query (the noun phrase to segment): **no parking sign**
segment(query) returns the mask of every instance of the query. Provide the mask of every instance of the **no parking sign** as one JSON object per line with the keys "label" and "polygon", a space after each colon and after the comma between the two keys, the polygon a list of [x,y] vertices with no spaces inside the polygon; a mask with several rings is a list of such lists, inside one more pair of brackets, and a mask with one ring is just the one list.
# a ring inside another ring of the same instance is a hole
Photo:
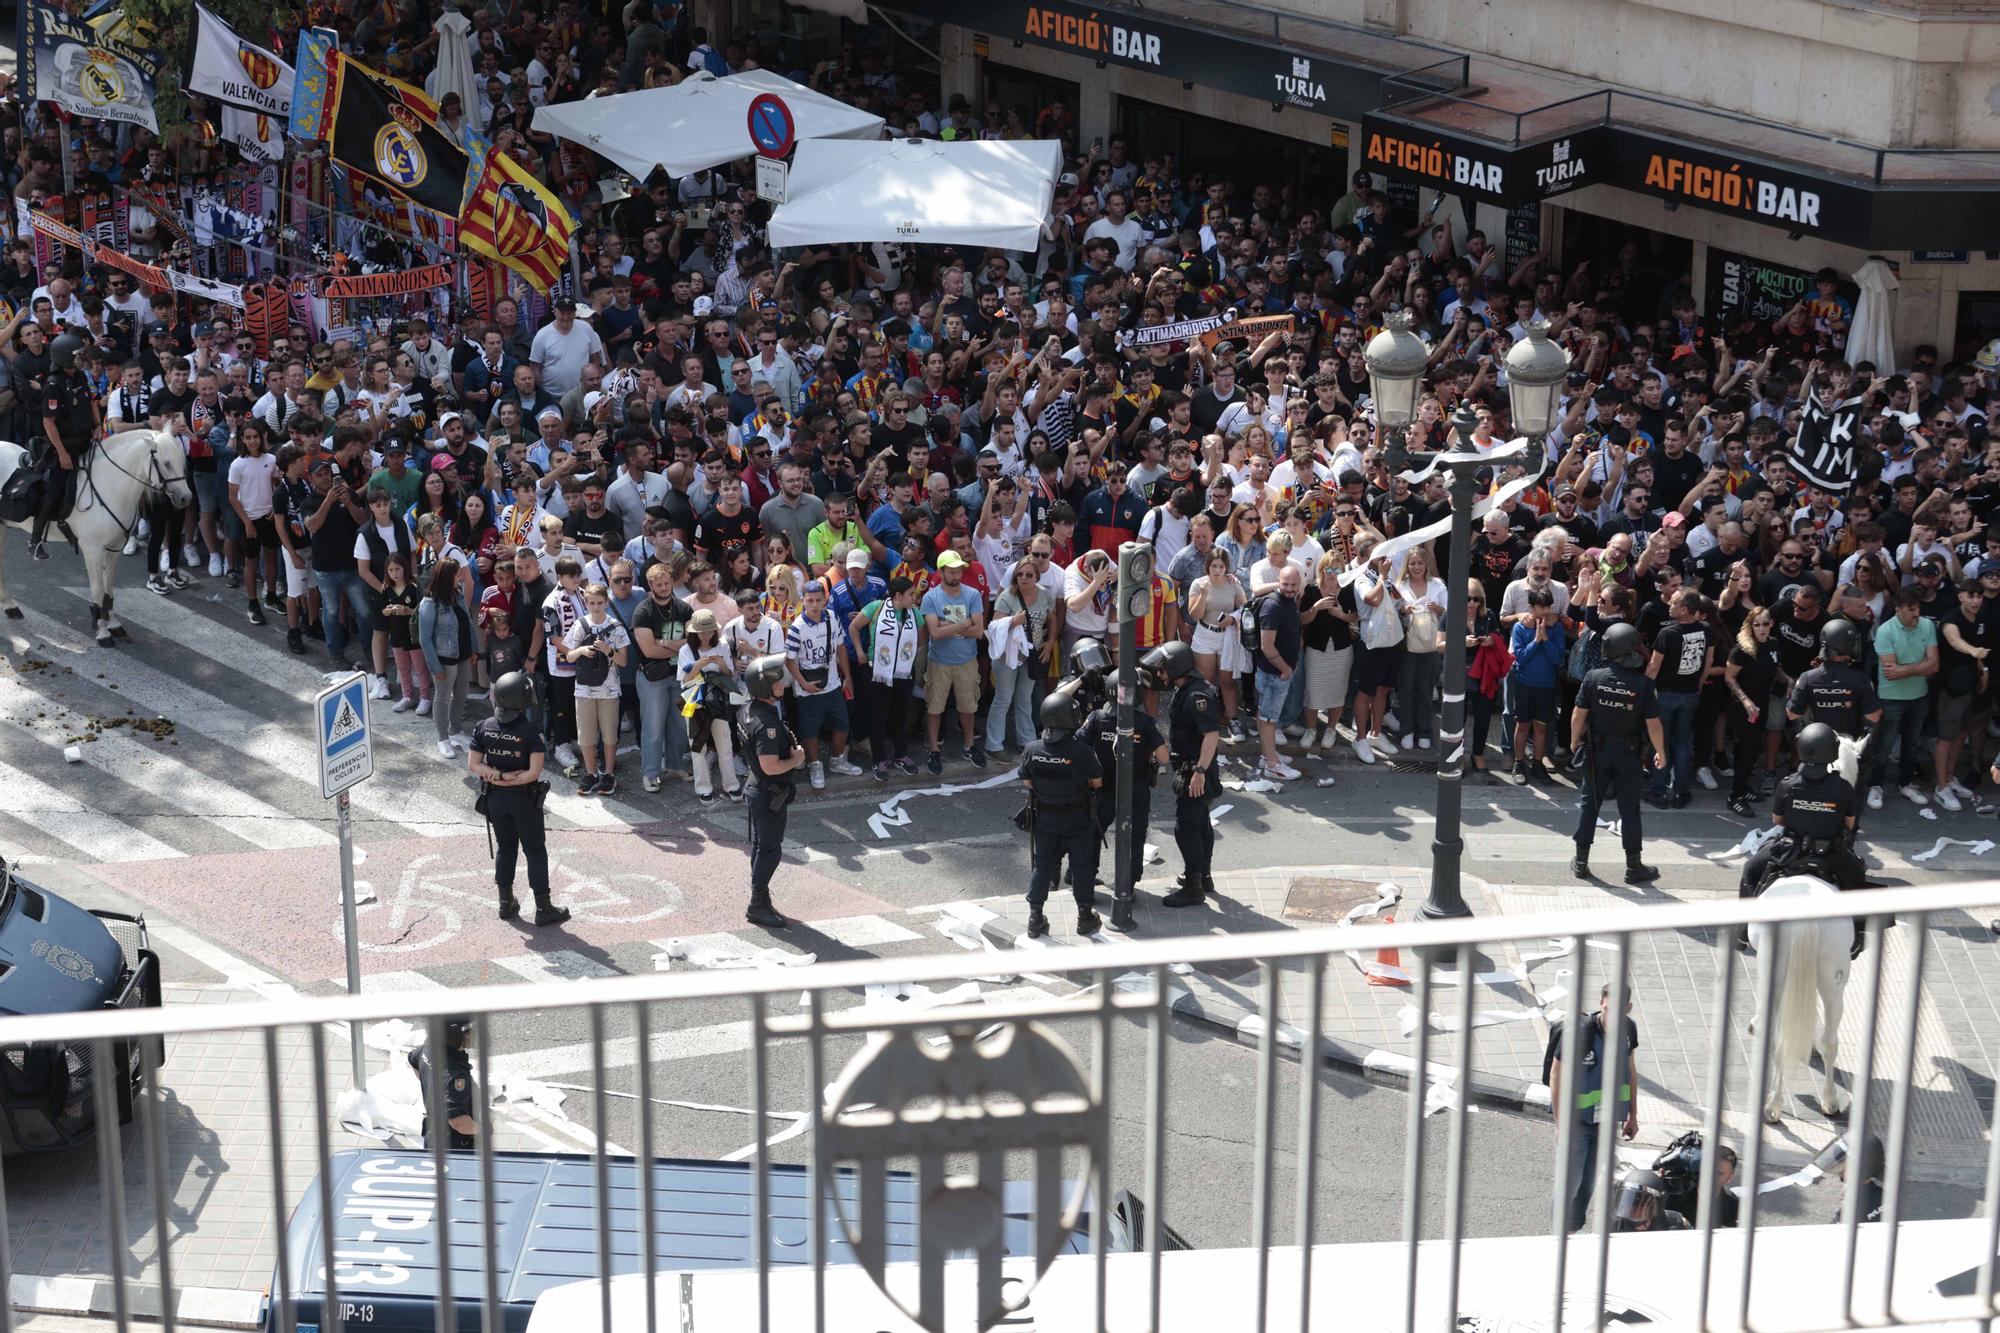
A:
{"label": "no parking sign", "polygon": [[758,95],[750,102],[747,119],[750,138],[758,154],[776,158],[784,157],[793,149],[796,137],[795,121],[787,104],[777,95],[767,93]]}

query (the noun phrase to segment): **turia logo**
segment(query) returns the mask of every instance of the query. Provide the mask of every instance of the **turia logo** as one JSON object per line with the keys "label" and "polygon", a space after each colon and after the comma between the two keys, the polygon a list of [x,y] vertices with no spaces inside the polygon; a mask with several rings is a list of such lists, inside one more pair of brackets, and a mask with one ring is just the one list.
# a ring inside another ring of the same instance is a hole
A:
{"label": "turia logo", "polygon": [[1573,156],[1571,139],[1562,139],[1551,146],[1550,166],[1535,169],[1535,182],[1538,189],[1547,192],[1559,186],[1567,186],[1579,181],[1586,171],[1586,164],[1583,158]]}
{"label": "turia logo", "polygon": [[1312,107],[1324,104],[1327,98],[1324,82],[1313,77],[1311,58],[1294,56],[1290,60],[1291,74],[1273,73],[1274,91],[1281,101],[1294,105]]}

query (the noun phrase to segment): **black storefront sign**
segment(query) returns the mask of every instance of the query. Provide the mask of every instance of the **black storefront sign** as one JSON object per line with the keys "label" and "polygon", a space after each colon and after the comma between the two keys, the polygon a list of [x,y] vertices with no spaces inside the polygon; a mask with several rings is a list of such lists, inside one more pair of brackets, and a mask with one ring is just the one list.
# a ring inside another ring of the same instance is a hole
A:
{"label": "black storefront sign", "polygon": [[1872,190],[1739,156],[1636,134],[1612,127],[1609,136],[1611,183],[1629,190],[1812,235],[1865,245],[1872,228]]}
{"label": "black storefront sign", "polygon": [[1320,53],[1297,52],[1165,21],[1140,12],[1107,10],[1056,0],[989,0],[970,8],[959,0],[893,0],[889,7],[937,21],[972,28],[993,40],[1019,42],[1242,95],[1276,105],[1353,120],[1380,102],[1383,71],[1351,64]]}
{"label": "black storefront sign", "polygon": [[1814,273],[1711,247],[1709,251],[1704,309],[1727,329],[1748,321],[1768,322],[1784,316],[1796,302],[1807,299],[1814,291]]}
{"label": "black storefront sign", "polygon": [[1553,197],[1601,180],[1597,167],[1601,159],[1598,129],[1516,146],[1504,146],[1436,131],[1404,118],[1370,114],[1363,118],[1362,165],[1395,178],[1411,178],[1458,197],[1511,208]]}

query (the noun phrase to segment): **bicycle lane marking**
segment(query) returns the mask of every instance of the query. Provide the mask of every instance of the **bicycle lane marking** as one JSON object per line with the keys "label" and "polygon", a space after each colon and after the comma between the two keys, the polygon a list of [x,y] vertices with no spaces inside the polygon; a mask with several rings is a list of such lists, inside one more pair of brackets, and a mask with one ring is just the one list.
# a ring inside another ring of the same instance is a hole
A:
{"label": "bicycle lane marking", "polygon": [[[681,830],[658,825],[654,830],[573,830],[549,835],[552,896],[574,914],[564,927],[540,931],[531,925],[532,907],[524,864],[516,872],[514,890],[526,909],[517,921],[501,922],[484,834],[451,839],[411,838],[370,844],[365,873],[378,897],[356,913],[363,973],[405,972],[569,949],[585,953],[666,936],[704,934],[741,928],[749,875],[747,856],[742,848],[702,842]],[[89,874],[182,921],[228,921],[230,947],[287,980],[302,983],[341,978],[345,971],[336,853],[327,851],[255,852],[85,867]],[[888,902],[805,867],[787,864],[778,887],[788,913],[806,921],[894,912]]]}

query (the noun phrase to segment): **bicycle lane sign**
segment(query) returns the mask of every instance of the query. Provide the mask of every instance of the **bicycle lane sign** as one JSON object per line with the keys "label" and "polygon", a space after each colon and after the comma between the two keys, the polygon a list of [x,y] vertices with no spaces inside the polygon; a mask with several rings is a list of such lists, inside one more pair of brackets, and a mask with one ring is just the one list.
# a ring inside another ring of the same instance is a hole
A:
{"label": "bicycle lane sign", "polygon": [[373,775],[372,746],[365,675],[354,673],[318,692],[313,703],[322,796],[330,799]]}

